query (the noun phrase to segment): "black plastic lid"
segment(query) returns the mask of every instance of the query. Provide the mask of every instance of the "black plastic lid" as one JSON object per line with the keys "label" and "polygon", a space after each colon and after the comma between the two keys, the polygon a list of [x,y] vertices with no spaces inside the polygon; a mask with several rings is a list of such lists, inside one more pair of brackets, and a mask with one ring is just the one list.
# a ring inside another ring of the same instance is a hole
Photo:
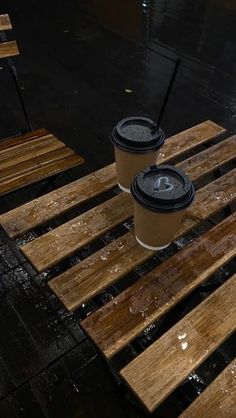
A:
{"label": "black plastic lid", "polygon": [[111,136],[111,140],[113,144],[122,149],[131,152],[138,153],[142,153],[147,152],[158,149],[163,145],[165,137],[163,132],[157,125],[153,120],[143,117],[136,116],[132,117],[126,118],[118,122],[116,126],[113,130]]}
{"label": "black plastic lid", "polygon": [[195,192],[193,184],[183,171],[172,166],[162,165],[159,166],[155,165],[141,171],[134,179],[131,186],[131,192],[135,200],[143,206],[150,210],[158,212],[165,212],[167,213],[179,211],[189,206],[193,201]]}

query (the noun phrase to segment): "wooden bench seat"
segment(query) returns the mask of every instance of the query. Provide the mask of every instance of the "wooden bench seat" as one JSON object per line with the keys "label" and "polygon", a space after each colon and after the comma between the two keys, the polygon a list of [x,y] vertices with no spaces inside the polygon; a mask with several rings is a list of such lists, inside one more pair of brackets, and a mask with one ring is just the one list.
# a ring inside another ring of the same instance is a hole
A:
{"label": "wooden bench seat", "polygon": [[15,137],[10,138],[0,141],[0,196],[55,174],[82,163],[83,159],[72,150],[54,136],[44,129],[40,129],[29,133]]}
{"label": "wooden bench seat", "polygon": [[[156,321],[168,319],[164,316],[173,308],[179,308],[184,298],[190,299],[194,291],[230,262],[236,255],[236,213],[230,214],[229,209],[236,200],[236,170],[234,163],[236,148],[236,136],[211,142],[207,148],[196,149],[197,146],[217,137],[224,129],[208,121],[167,140],[160,155],[159,163],[174,163],[188,173],[195,183],[196,191],[195,202],[187,209],[185,218],[175,237],[178,241],[183,234],[193,232],[191,242],[172,256],[168,249],[159,254],[145,249],[137,244],[130,222],[128,233],[123,227],[118,229],[119,239],[112,229],[133,217],[132,196],[122,192],[111,199],[105,194],[103,203],[97,204],[96,197],[117,185],[114,163],[100,170],[0,216],[0,223],[11,238],[16,238],[90,199],[90,209],[47,232],[20,248],[23,254],[38,272],[46,270],[90,244],[99,237],[103,236],[103,248],[87,256],[72,267],[68,267],[64,272],[49,281],[49,285],[68,310],[74,310],[97,295],[93,302],[100,302],[94,312],[80,324],[106,358],[110,359],[140,335],[150,327],[157,325]],[[231,278],[201,304],[193,310],[146,350],[140,346],[142,353],[121,371],[123,378],[137,395],[149,411],[153,411],[165,398],[235,330],[236,325],[235,316],[236,276]],[[132,285],[127,283],[126,289],[108,303],[99,293],[108,288],[109,294],[111,285],[122,278],[122,282],[115,287],[117,292],[125,283],[125,276],[150,259],[155,255],[159,265],[150,265],[151,269]],[[11,182],[12,173],[11,158],[3,159],[4,143],[0,149],[0,160],[4,165],[5,174]],[[23,164],[22,173],[30,161],[18,153],[13,140],[12,160],[17,160],[17,166]],[[47,137],[46,147],[50,147],[50,153],[60,152],[62,146],[52,138]],[[40,152],[38,158],[42,158],[45,144],[35,136]],[[195,154],[184,160],[184,154],[195,149]],[[203,223],[202,228],[198,228],[199,239],[192,229]],[[31,149],[26,137],[25,149]],[[222,167],[225,175],[218,176]],[[220,222],[212,228],[216,219]],[[134,347],[139,345],[139,337]]]}
{"label": "wooden bench seat", "polygon": [[[236,306],[235,302],[236,294],[236,274],[187,315],[159,339],[129,364],[121,370],[121,375],[129,386],[141,400],[149,411],[153,411],[175,388],[215,350],[236,330]],[[211,257],[211,253],[207,251],[209,257]]]}
{"label": "wooden bench seat", "polygon": [[235,418],[236,414],[236,360],[235,358],[223,371],[204,391],[180,416],[180,418],[212,418],[210,417],[219,418]]}

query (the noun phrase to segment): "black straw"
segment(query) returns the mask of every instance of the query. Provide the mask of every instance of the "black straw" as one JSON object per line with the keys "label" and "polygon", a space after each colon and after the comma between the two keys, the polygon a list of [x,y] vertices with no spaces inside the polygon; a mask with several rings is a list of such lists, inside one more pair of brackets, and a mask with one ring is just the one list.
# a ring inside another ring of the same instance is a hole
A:
{"label": "black straw", "polygon": [[161,110],[160,111],[157,123],[158,127],[160,126],[165,110],[168,102],[173,85],[176,78],[177,73],[180,65],[180,59],[176,59],[178,60],[175,63],[175,65],[170,82],[164,99]]}

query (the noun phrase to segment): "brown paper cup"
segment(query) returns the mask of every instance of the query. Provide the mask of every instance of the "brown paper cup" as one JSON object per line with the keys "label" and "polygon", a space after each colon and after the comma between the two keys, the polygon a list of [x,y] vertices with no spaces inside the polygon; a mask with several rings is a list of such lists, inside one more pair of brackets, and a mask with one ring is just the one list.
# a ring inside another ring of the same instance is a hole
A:
{"label": "brown paper cup", "polygon": [[157,163],[158,154],[160,149],[164,143],[165,138],[163,132],[156,122],[148,118],[137,116],[126,118],[118,122],[111,134],[111,142],[113,143],[114,147],[118,184],[121,189],[126,192],[130,192],[131,182],[137,173],[144,168]]}
{"label": "brown paper cup", "polygon": [[149,166],[157,163],[159,152],[159,150],[154,150],[154,151],[142,154],[137,154],[122,150],[118,147],[114,146],[116,169],[119,187],[124,191],[130,193],[130,189],[131,183],[136,174],[143,169]]}
{"label": "brown paper cup", "polygon": [[136,202],[134,202],[134,221],[135,235],[138,242],[144,247],[150,250],[160,250],[168,247],[173,240],[176,234],[180,227],[183,218],[185,213],[185,210],[180,211],[167,214],[163,213],[153,212],[145,208]]}

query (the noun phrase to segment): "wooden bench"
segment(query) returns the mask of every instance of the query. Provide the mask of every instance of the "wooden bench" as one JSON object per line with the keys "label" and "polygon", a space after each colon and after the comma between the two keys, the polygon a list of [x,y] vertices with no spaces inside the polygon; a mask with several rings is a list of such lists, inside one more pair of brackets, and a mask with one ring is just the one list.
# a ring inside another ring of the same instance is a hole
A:
{"label": "wooden bench", "polygon": [[[80,324],[104,356],[109,360],[139,336],[148,327],[161,319],[180,302],[236,256],[236,215],[233,213],[199,237],[146,274],[133,284],[129,286],[113,299],[96,310]],[[0,216],[0,223],[9,236],[14,239],[44,224],[89,200],[95,204],[91,209],[43,234],[20,248],[27,259],[38,272],[42,272],[64,260],[110,231],[132,218],[132,197],[122,192],[98,204],[93,201],[95,197],[113,189],[117,183],[114,163],[111,165]],[[208,357],[236,328],[236,310],[234,302],[236,291],[236,275],[227,281],[160,338],[120,371],[121,376],[150,412],[153,411],[164,399],[188,377],[190,373]],[[213,123],[208,121],[166,140],[159,163],[174,163],[176,157],[182,160],[175,165],[185,170],[195,183],[197,188],[195,201],[186,214],[186,218],[175,238],[177,239],[191,232],[214,215],[220,213],[234,202],[236,197],[236,170],[233,166],[236,150],[236,139],[234,135],[226,139],[215,140],[224,129]],[[49,285],[68,310],[73,311],[120,280],[157,254],[138,246],[132,228],[107,244],[105,240],[102,248],[66,270],[49,281]],[[213,173],[221,168],[227,164],[227,168],[222,176],[214,177]],[[184,160],[186,152],[194,149],[196,153]],[[208,142],[209,147],[203,150],[196,147]],[[204,178],[204,182],[201,187],[199,180]]]}
{"label": "wooden bench", "polygon": [[0,196],[21,188],[38,181],[46,178],[83,163],[83,158],[78,155],[71,149],[53,135],[44,129],[39,129],[32,132],[0,141]]}
{"label": "wooden bench", "polygon": [[[30,184],[58,173],[83,163],[83,159],[72,150],[54,136],[44,129],[39,129],[28,133],[10,138],[4,139],[0,141],[0,196],[6,194]],[[17,88],[17,90],[29,128],[31,127],[28,117],[18,85],[17,81],[16,72],[13,62],[9,58],[19,54],[19,50],[15,41],[6,42],[0,43],[0,58],[8,58],[9,67]],[[5,31],[13,29],[8,15],[0,15],[0,34],[4,33],[3,40],[5,37]]]}

